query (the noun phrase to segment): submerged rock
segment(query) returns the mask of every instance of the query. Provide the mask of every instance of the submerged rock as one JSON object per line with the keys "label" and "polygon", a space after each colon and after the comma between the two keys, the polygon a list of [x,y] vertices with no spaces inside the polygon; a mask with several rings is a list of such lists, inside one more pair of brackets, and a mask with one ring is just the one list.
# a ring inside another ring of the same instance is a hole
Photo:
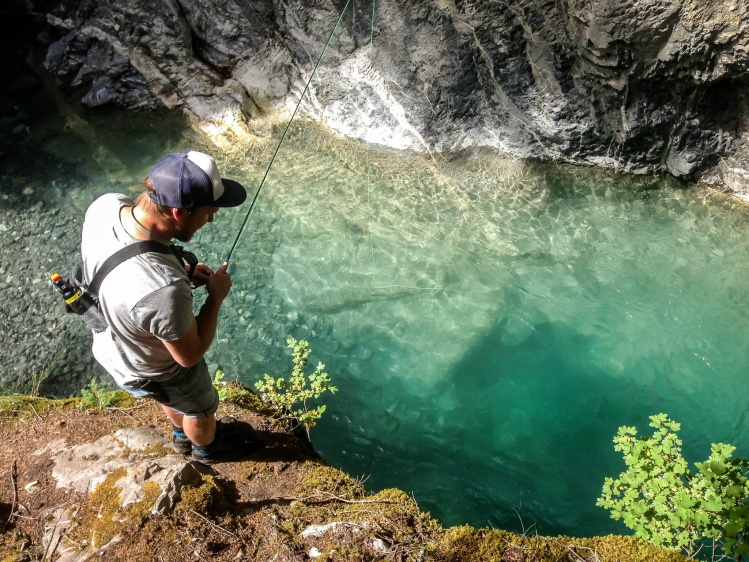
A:
{"label": "submerged rock", "polygon": [[[520,157],[591,164],[634,173],[665,172],[691,178],[738,150],[746,117],[744,103],[749,85],[749,38],[747,7],[742,1],[645,0],[559,3],[542,0],[485,3],[379,0],[372,11],[372,2],[352,2],[324,57],[300,112],[346,135],[400,149],[446,153],[485,146]],[[341,3],[324,0],[311,3],[259,0],[253,2],[188,0],[178,2],[133,0],[36,0],[31,3],[59,36],[49,47],[46,66],[88,105],[116,103],[130,107],[179,106],[199,129],[219,139],[247,139],[262,128],[259,119],[294,107],[340,13]]]}

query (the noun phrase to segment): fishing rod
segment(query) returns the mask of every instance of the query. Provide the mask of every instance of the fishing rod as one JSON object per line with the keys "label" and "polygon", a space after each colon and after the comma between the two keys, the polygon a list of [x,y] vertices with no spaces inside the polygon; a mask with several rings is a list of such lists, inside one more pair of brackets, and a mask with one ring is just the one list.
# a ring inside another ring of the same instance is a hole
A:
{"label": "fishing rod", "polygon": [[231,256],[239,241],[245,229],[251,213],[269,173],[274,161],[289,130],[292,122],[301,104],[313,78],[336,31],[351,1],[347,0],[345,5],[336,22],[335,26],[331,32],[319,58],[308,80],[297,104],[277,146],[253,199],[235,240],[224,262],[229,263]]}

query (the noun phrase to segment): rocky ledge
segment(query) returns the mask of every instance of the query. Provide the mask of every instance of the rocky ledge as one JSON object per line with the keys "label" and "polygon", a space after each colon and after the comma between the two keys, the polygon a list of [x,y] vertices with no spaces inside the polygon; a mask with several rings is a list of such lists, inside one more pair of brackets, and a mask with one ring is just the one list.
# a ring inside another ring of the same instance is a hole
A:
{"label": "rocky ledge", "polygon": [[290,115],[341,12],[348,6],[299,112],[343,134],[394,148],[446,154],[484,147],[519,157],[589,164],[632,173],[662,173],[724,185],[742,195],[748,190],[749,6],[745,0],[621,0],[585,1],[517,0],[509,2],[362,0],[317,0],[310,2],[283,0],[27,0],[25,9],[36,17],[46,52],[45,65],[69,94],[90,107],[113,103],[135,108],[164,106],[182,109],[195,126],[221,143],[245,142],[269,129],[262,124],[270,117]]}
{"label": "rocky ledge", "polygon": [[219,412],[251,423],[262,446],[245,461],[205,467],[171,451],[168,424],[151,401],[136,401],[120,392],[81,399],[54,401],[15,395],[0,397],[0,438],[5,445],[0,450],[0,560],[18,562],[37,560],[80,562],[93,559],[180,562],[189,559],[307,561],[311,560],[464,561],[611,561],[684,562],[689,559],[629,537],[595,537],[590,539],[520,535],[504,531],[461,527],[446,529],[420,509],[413,498],[397,489],[368,493],[361,482],[323,463],[303,436],[290,431],[268,415],[253,394],[231,385]]}

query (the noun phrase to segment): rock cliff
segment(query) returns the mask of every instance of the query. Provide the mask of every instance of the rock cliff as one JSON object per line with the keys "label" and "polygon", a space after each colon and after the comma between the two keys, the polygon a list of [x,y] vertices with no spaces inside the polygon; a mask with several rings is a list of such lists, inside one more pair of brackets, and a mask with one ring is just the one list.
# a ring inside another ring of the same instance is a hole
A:
{"label": "rock cliff", "polygon": [[[680,177],[722,179],[737,190],[745,189],[749,73],[749,4],[744,0],[563,0],[472,0],[378,0],[351,0],[299,111],[348,136],[395,148],[451,154],[465,149],[488,148],[519,157],[589,164],[635,173],[667,172]],[[159,106],[180,107],[197,128],[214,135],[244,138],[257,133],[264,118],[294,108],[345,2],[337,0],[28,0],[29,8],[49,25],[46,67],[88,106],[115,103],[134,108]]]}
{"label": "rock cliff", "polygon": [[283,431],[282,426],[258,409],[256,399],[232,387],[220,411],[253,424],[260,447],[244,461],[205,467],[171,451],[169,425],[153,401],[133,400],[119,392],[106,409],[81,399],[54,401],[16,395],[0,397],[0,438],[4,444],[0,453],[0,560],[9,561],[53,560],[60,562],[159,560],[164,562],[262,560],[290,562],[317,560],[379,560],[391,562],[535,560],[539,562],[688,562],[688,557],[624,536],[582,538],[552,537],[467,527],[445,528],[418,507],[415,499],[396,489],[368,492],[361,481],[323,463],[305,441]]}

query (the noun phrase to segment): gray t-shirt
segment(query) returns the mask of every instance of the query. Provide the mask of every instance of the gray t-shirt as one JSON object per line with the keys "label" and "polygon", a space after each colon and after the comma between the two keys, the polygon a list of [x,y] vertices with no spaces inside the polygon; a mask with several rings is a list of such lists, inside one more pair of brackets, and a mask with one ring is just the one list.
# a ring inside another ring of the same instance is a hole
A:
{"label": "gray t-shirt", "polygon": [[[99,293],[101,309],[110,326],[105,331],[94,334],[93,353],[98,362],[107,370],[119,385],[131,385],[139,379],[162,381],[174,377],[184,368],[177,363],[162,342],[177,340],[186,334],[194,318],[191,286],[185,271],[173,254],[144,253],[122,262],[102,282]],[[103,262],[122,247],[138,241],[126,232],[120,221],[121,207],[133,205],[132,199],[120,194],[107,194],[96,200],[87,210],[83,227],[81,250],[86,281],[90,281]],[[201,361],[196,367],[207,371],[205,361]]]}

